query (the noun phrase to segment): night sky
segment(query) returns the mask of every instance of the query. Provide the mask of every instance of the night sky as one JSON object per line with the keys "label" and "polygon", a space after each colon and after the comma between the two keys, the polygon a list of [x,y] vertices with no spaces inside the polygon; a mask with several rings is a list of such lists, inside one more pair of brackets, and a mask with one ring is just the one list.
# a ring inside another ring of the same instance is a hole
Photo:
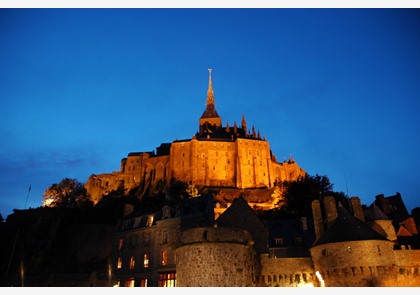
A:
{"label": "night sky", "polygon": [[334,190],[361,197],[362,204],[370,205],[378,194],[390,196],[400,192],[409,212],[420,205],[420,9],[261,9],[141,9],[3,9],[0,13],[0,211],[4,219],[16,209],[38,208],[42,203],[42,195],[45,189],[65,178],[74,178],[84,183],[90,175],[118,171],[121,159],[131,152],[152,151],[162,143],[191,138],[198,129],[198,121],[204,110],[208,83],[208,68],[213,68],[212,77],[217,111],[222,118],[223,125],[240,123],[242,116],[269,141],[272,151],[280,162],[292,156],[299,165],[311,175],[326,175],[334,185]]}

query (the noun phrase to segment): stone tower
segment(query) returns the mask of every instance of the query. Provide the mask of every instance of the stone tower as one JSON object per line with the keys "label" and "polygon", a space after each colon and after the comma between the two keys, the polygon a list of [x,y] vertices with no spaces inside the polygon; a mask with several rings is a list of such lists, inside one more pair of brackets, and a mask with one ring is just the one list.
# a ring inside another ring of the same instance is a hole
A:
{"label": "stone tower", "polygon": [[203,227],[188,230],[183,233],[181,237],[181,246],[176,249],[177,261],[176,270],[178,287],[242,287],[253,286],[253,259],[251,249],[253,242],[251,234],[243,229],[233,228]]}

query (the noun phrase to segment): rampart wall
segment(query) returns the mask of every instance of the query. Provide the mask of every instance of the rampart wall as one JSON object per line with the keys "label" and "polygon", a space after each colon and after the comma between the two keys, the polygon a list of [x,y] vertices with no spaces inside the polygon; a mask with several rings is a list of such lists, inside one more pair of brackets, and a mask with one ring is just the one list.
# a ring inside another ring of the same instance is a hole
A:
{"label": "rampart wall", "polygon": [[311,257],[283,258],[277,258],[271,257],[267,254],[260,255],[261,268],[261,272],[255,279],[257,286],[280,287],[312,286],[318,286],[319,283],[316,277]]}
{"label": "rampart wall", "polygon": [[184,232],[181,237],[181,246],[176,250],[177,260],[176,270],[177,274],[177,287],[230,287],[235,286],[240,287],[253,286],[253,258],[250,245],[252,245],[252,236],[246,231],[239,229],[207,227],[205,228],[195,228]]}

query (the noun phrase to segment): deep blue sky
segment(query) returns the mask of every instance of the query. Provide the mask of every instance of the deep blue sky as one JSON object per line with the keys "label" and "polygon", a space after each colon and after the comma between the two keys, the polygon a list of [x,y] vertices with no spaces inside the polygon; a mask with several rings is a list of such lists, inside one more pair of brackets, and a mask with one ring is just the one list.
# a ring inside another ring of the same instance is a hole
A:
{"label": "deep blue sky", "polygon": [[151,151],[164,142],[190,138],[198,130],[198,120],[205,108],[209,67],[213,68],[213,86],[217,110],[224,123],[239,123],[243,113],[249,126],[253,125],[268,141],[279,162],[291,155],[309,174],[327,175],[337,191],[360,197],[363,204],[370,205],[378,193],[389,197],[400,191],[409,211],[420,204],[420,9],[281,9],[0,9],[0,212],[4,218],[14,210],[41,206],[43,192],[49,186],[67,177],[85,182],[90,175],[119,170],[120,160],[130,152]]}

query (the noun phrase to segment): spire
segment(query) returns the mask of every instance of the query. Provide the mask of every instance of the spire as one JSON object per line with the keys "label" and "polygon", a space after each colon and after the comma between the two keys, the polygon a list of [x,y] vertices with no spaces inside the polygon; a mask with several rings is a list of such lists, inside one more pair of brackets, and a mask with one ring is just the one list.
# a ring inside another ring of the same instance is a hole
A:
{"label": "spire", "polygon": [[206,105],[213,104],[214,106],[214,95],[212,87],[212,75],[211,77],[212,68],[208,69],[209,73],[209,84],[207,94],[207,98]]}
{"label": "spire", "polygon": [[242,119],[241,123],[242,127],[245,131],[246,133],[247,131],[247,124],[245,118],[244,114],[243,116],[242,114]]}
{"label": "spire", "polygon": [[212,69],[208,69],[209,73],[209,84],[207,94],[206,108],[204,112],[199,120],[199,126],[200,133],[204,132],[206,130],[211,126],[212,126],[213,132],[217,126],[217,128],[222,126],[222,122],[220,117],[215,109],[214,96],[212,85],[212,79],[211,75]]}

